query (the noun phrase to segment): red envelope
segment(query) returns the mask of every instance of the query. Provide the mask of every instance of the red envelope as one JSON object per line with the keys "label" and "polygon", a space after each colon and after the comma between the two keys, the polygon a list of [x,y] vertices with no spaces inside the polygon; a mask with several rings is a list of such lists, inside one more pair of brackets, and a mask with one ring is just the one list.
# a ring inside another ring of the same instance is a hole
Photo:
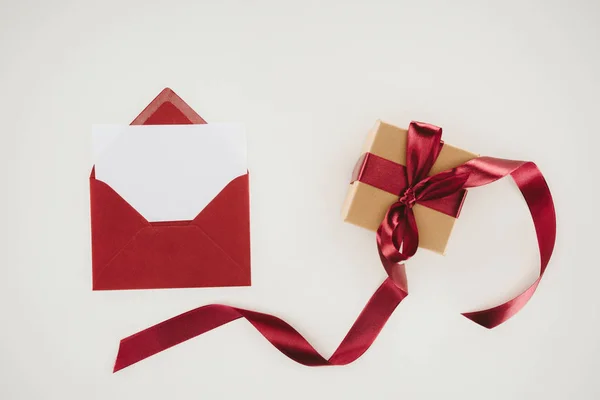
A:
{"label": "red envelope", "polygon": [[[111,290],[234,286],[247,286],[251,284],[250,263],[249,196],[248,174],[237,177],[227,184],[222,190],[193,220],[152,222],[147,220],[107,184],[95,178],[95,170],[92,169],[90,180],[93,290]],[[170,89],[165,88],[131,124],[136,125],[200,124],[207,123]]]}

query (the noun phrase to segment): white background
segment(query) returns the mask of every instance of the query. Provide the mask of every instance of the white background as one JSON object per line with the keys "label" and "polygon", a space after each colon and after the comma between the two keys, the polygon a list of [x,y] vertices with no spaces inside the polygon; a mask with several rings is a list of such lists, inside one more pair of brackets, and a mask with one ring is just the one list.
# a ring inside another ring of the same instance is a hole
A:
{"label": "white background", "polygon": [[[597,399],[600,395],[600,332],[597,200],[598,114],[600,103],[600,4],[596,1],[295,1],[32,1],[0,0],[0,169],[2,222],[0,232],[0,399],[540,399]],[[550,184],[558,212],[558,242],[549,270],[532,301],[513,320],[489,332],[461,317],[458,312],[496,304],[528,286],[538,269],[533,227],[516,187],[509,180],[471,191],[444,258],[422,250],[409,264],[410,295],[400,306],[372,348],[358,362],[343,368],[308,368],[289,362],[244,321],[237,321],[112,375],[112,367],[119,339],[186,310],[215,301],[277,313],[298,328],[325,355],[331,354],[385,274],[376,255],[374,233],[341,222],[340,211],[350,175],[366,134],[377,118],[405,127],[412,118],[443,126],[446,142],[486,155],[537,161]],[[209,122],[239,121],[246,124],[252,192],[253,286],[249,288],[104,292],[91,292],[88,176],[92,157],[90,128],[93,123],[129,123],[166,85],[171,87]]]}

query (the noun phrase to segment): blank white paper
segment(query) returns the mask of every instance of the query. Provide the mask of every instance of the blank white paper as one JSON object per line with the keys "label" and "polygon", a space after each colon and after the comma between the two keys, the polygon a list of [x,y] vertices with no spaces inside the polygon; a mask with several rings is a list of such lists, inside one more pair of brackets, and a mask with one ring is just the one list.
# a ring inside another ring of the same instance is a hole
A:
{"label": "blank white paper", "polygon": [[149,221],[172,221],[193,219],[231,180],[247,172],[246,145],[245,130],[241,124],[221,124],[120,126],[122,125],[98,125],[93,127],[93,154],[97,179],[103,181],[111,187]]}

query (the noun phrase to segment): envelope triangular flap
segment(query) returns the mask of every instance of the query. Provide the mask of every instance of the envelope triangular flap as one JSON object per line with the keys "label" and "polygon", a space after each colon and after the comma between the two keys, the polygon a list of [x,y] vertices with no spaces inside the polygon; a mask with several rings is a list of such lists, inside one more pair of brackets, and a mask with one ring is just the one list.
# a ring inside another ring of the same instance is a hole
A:
{"label": "envelope triangular flap", "polygon": [[126,202],[105,183],[95,179],[95,169],[92,169],[90,180],[90,200],[92,239],[92,251],[93,265],[99,268],[93,268],[94,281],[110,260],[116,256],[119,252],[132,238],[138,232],[149,225],[148,221]]}
{"label": "envelope triangular flap", "polygon": [[161,92],[132,122],[131,125],[160,125],[183,124],[206,124],[206,121],[198,114],[173,91],[169,88],[165,88]]}
{"label": "envelope triangular flap", "polygon": [[[250,229],[249,212],[249,178],[247,174],[236,178],[227,185],[222,192],[217,195],[209,205],[191,222],[201,229],[211,238],[242,268],[250,268],[250,248],[248,240],[248,233]],[[233,203],[231,199],[237,199]]]}

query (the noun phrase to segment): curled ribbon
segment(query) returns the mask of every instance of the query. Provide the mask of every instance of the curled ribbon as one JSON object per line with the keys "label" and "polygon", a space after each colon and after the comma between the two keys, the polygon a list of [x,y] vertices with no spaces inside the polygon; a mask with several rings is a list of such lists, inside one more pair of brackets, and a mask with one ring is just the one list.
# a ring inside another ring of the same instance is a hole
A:
{"label": "curled ribbon", "polygon": [[240,318],[246,319],[277,349],[292,360],[307,366],[346,365],[356,360],[370,347],[397,306],[408,294],[404,262],[416,253],[418,246],[418,231],[412,209],[415,204],[421,203],[429,205],[438,203],[443,206],[456,201],[458,192],[464,189],[486,185],[508,175],[512,177],[519,188],[529,208],[535,227],[540,255],[540,274],[534,283],[522,293],[512,299],[493,308],[462,314],[467,318],[486,328],[492,328],[501,324],[517,313],[529,300],[534,293],[546,269],[553,250],[556,232],[555,210],[549,188],[541,172],[534,163],[486,157],[478,157],[460,166],[431,176],[427,176],[440,152],[442,129],[432,125],[412,121],[408,131],[406,176],[397,178],[404,179],[407,185],[397,201],[389,209],[377,232],[377,244],[381,261],[388,277],[371,298],[333,355],[328,360],[323,357],[290,325],[273,315],[217,304],[200,307],[160,323],[121,340],[114,368],[115,372],[173,346]]}

